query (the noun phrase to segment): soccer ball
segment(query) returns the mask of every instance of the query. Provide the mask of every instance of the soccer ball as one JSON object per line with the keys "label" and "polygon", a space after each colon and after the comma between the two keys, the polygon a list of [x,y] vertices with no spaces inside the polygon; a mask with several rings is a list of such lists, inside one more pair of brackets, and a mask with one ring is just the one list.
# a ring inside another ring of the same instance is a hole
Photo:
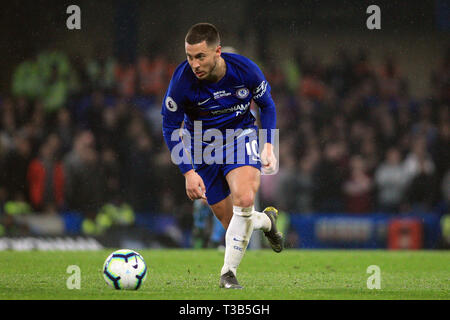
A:
{"label": "soccer ball", "polygon": [[114,252],[107,258],[103,266],[103,275],[105,280],[108,285],[118,290],[124,289],[127,290],[135,290],[139,289],[146,278],[147,274],[147,266],[142,256],[138,253],[132,250],[126,249],[122,249]]}

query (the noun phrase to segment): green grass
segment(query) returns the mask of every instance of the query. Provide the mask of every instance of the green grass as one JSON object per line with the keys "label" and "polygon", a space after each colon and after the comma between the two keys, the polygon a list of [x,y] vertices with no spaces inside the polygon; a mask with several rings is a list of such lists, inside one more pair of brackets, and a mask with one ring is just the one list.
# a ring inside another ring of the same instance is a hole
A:
{"label": "green grass", "polygon": [[[147,263],[149,271],[146,281],[138,291],[117,291],[107,286],[101,272],[103,262],[113,249],[99,251],[67,252],[44,252],[40,251],[20,252],[6,251],[0,252],[0,299],[137,299],[194,300],[264,300],[373,299],[450,299],[450,251],[419,251],[307,250],[286,250],[278,255],[269,250],[256,250],[247,252],[238,270],[238,278],[245,290],[226,290],[218,288],[219,274],[223,261],[224,253],[216,250],[139,250]],[[81,270],[81,290],[68,290],[65,283],[70,275],[66,272],[68,265],[78,265]],[[369,275],[366,271],[369,265],[378,265],[381,270],[381,290],[369,290],[366,285]]]}

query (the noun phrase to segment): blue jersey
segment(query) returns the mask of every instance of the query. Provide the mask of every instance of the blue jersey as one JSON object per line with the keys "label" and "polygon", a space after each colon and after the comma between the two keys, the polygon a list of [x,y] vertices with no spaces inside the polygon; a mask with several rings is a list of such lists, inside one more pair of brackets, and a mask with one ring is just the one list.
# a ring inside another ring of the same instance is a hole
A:
{"label": "blue jersey", "polygon": [[[209,129],[217,129],[225,133],[226,129],[243,129],[255,127],[255,118],[250,111],[251,99],[261,108],[261,123],[263,129],[275,129],[276,117],[275,106],[270,93],[270,86],[258,66],[248,58],[237,54],[227,53],[221,53],[226,65],[226,73],[222,79],[216,83],[205,80],[200,80],[196,77],[187,61],[183,62],[176,68],[163,101],[161,113],[163,117],[163,132],[166,143],[171,151],[179,141],[172,141],[172,134],[174,130],[179,129],[183,121],[186,129],[194,136],[194,121],[201,121],[202,133]],[[191,165],[182,162],[179,166],[183,174],[191,169]],[[267,142],[271,142],[269,134]]]}

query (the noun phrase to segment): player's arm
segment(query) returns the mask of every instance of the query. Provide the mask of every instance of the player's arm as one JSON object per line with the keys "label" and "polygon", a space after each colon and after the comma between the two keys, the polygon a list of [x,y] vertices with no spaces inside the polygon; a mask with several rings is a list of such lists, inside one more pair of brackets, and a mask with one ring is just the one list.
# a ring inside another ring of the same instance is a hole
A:
{"label": "player's arm", "polygon": [[182,135],[179,130],[184,119],[183,97],[179,96],[177,93],[172,82],[164,99],[161,113],[162,115],[162,126],[164,139],[170,151],[172,160],[175,160],[181,172],[185,176],[186,182],[186,192],[188,197],[192,200],[201,198],[206,199],[205,195],[206,189],[203,180],[194,170],[191,161],[191,157],[184,146],[182,139]]}
{"label": "player's arm", "polygon": [[178,98],[178,103],[170,94],[170,88],[164,99],[161,113],[162,115],[162,126],[163,136],[171,154],[171,158],[178,166],[182,174],[192,170],[192,165],[190,162],[190,157],[186,153],[180,132],[182,123],[184,119],[184,109]]}
{"label": "player's arm", "polygon": [[185,173],[184,173],[186,185],[186,193],[190,200],[201,199],[205,199],[206,201],[206,189],[203,181],[201,177],[196,173],[194,169],[192,169]]}
{"label": "player's arm", "polygon": [[274,172],[277,166],[277,160],[275,156],[273,144],[275,130],[276,128],[276,113],[275,104],[270,93],[270,86],[259,67],[254,64],[252,65],[253,73],[252,71],[253,76],[251,80],[253,84],[252,91],[253,95],[253,99],[260,109],[260,115],[261,127],[267,131],[267,137],[262,150],[261,157],[262,167],[265,173],[269,174]]}

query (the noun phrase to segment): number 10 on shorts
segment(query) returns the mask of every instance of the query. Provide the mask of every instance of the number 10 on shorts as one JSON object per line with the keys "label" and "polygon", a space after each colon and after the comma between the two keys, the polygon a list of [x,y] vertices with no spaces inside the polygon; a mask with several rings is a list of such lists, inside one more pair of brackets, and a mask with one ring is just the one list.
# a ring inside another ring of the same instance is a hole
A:
{"label": "number 10 on shorts", "polygon": [[258,148],[257,140],[253,140],[251,141],[246,143],[246,147],[247,155],[252,158],[250,159],[253,161],[260,161],[260,158]]}

